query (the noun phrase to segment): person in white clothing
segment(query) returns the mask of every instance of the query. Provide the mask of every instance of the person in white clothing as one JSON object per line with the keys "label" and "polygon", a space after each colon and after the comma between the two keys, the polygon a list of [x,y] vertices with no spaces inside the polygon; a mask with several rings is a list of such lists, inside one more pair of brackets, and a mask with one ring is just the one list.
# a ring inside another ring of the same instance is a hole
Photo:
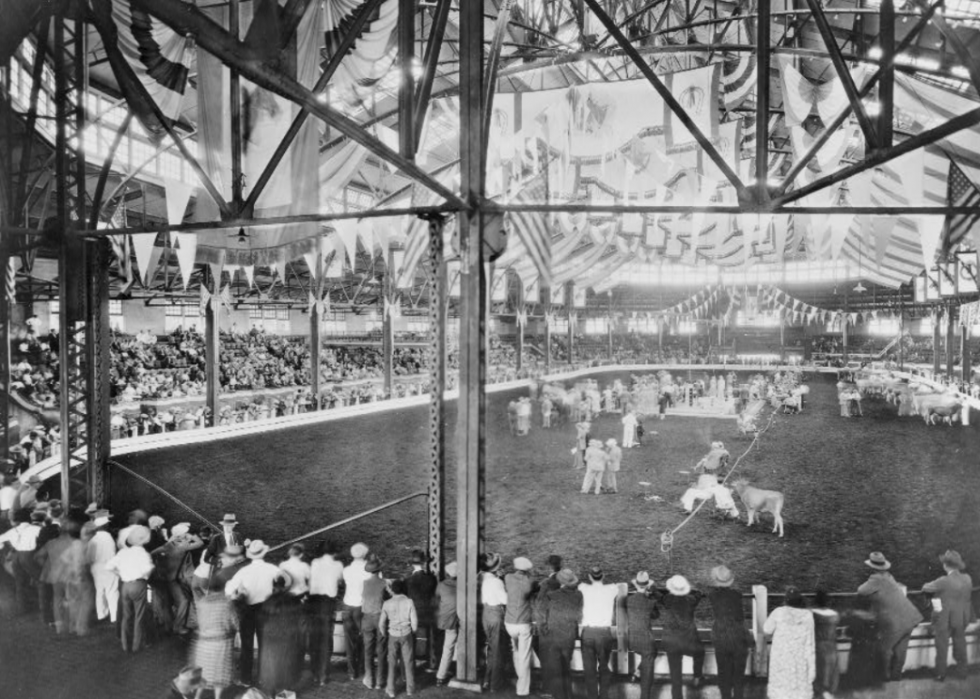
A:
{"label": "person in white clothing", "polygon": [[586,698],[593,699],[608,697],[611,680],[609,661],[617,640],[612,632],[615,618],[616,599],[619,595],[619,589],[617,585],[603,583],[604,574],[600,567],[594,566],[589,571],[589,583],[582,583],[578,588],[583,596],[581,646],[583,670],[586,687]]}
{"label": "person in white clothing", "polygon": [[713,474],[707,473],[699,476],[698,481],[686,490],[681,499],[681,504],[686,512],[690,513],[697,502],[713,497],[714,489],[719,485],[717,477]]}
{"label": "person in white clothing", "polygon": [[636,437],[637,419],[633,410],[629,409],[626,414],[622,419],[623,429],[622,448],[632,448],[637,445]]}
{"label": "person in white clothing", "polygon": [[312,561],[311,566],[309,598],[308,604],[311,630],[309,650],[315,685],[324,686],[328,679],[331,667],[330,661],[333,654],[334,617],[337,606],[339,587],[343,577],[344,565],[336,557],[338,550],[332,542],[325,542],[321,548],[322,555]]}
{"label": "person in white clothing", "polygon": [[254,640],[257,635],[261,644],[264,619],[260,612],[263,603],[271,597],[277,580],[287,579],[288,575],[272,564],[263,559],[270,549],[262,540],[252,540],[247,546],[246,555],[252,562],[237,571],[225,586],[225,594],[231,599],[239,602],[241,654],[240,662],[241,678],[244,683],[251,683],[254,658]]}
{"label": "person in white clothing", "polygon": [[111,517],[107,510],[97,509],[92,514],[92,524],[96,527],[96,531],[86,545],[86,557],[94,582],[97,619],[102,620],[108,617],[111,623],[116,623],[119,598],[119,578],[106,568],[106,564],[117,552],[116,543],[106,529]]}
{"label": "person in white clothing", "polygon": [[286,592],[290,595],[297,597],[304,597],[309,591],[309,585],[311,574],[311,566],[302,559],[305,552],[305,545],[298,543],[290,546],[287,559],[280,563],[280,569],[288,573],[291,579],[291,584]]}
{"label": "person in white clothing", "polygon": [[607,458],[604,476],[606,489],[613,493],[618,493],[617,474],[620,470],[622,455],[622,451],[617,445],[615,438],[611,438],[606,441],[606,448]]}
{"label": "person in white clothing", "polygon": [[598,496],[601,492],[603,476],[608,458],[608,454],[603,450],[601,442],[597,439],[591,439],[585,453],[586,472],[581,491],[584,494],[588,494],[594,483],[595,493]]}
{"label": "person in white clothing", "polygon": [[351,680],[361,677],[363,673],[362,608],[362,600],[364,583],[371,575],[365,571],[366,560],[369,550],[365,544],[357,543],[351,547],[352,561],[343,571],[345,590],[342,607],[342,612],[347,650],[348,676]]}
{"label": "person in white clothing", "polygon": [[136,525],[129,528],[130,532],[126,540],[126,547],[119,550],[105,565],[105,570],[117,574],[120,580],[121,616],[119,621],[122,650],[126,652],[138,652],[144,644],[145,616],[148,609],[148,580],[154,569],[153,560],[144,547],[150,542],[151,534],[149,528],[141,525]]}

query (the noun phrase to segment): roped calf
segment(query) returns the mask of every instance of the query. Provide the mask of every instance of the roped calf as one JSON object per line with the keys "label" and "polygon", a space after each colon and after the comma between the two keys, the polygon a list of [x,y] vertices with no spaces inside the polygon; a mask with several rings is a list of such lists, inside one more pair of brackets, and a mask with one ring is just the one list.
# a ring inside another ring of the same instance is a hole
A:
{"label": "roped calf", "polygon": [[738,479],[732,484],[746,508],[748,515],[747,525],[752,526],[756,513],[769,512],[774,516],[774,524],[773,533],[778,532],[781,538],[784,534],[784,526],[781,514],[784,502],[784,495],[777,491],[761,489],[748,485],[748,481],[744,479]]}

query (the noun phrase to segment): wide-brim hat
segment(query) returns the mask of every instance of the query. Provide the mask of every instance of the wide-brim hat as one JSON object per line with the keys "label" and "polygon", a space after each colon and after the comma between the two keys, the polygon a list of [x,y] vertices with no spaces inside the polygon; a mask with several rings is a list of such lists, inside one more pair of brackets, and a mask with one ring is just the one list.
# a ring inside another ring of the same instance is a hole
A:
{"label": "wide-brim hat", "polygon": [[221,521],[221,525],[237,525],[238,523],[235,514],[227,513],[229,514],[225,514]]}
{"label": "wide-brim hat", "polygon": [[513,564],[514,568],[519,571],[531,571],[533,568],[533,564],[528,558],[524,557],[518,557],[514,559]]}
{"label": "wide-brim hat", "polygon": [[884,571],[891,569],[891,564],[885,557],[883,553],[875,551],[871,553],[868,559],[864,561],[865,565],[875,570]]}
{"label": "wide-brim hat", "polygon": [[100,527],[108,524],[112,516],[107,509],[97,509],[91,513],[92,520],[96,527]]}
{"label": "wide-brim hat", "polygon": [[631,582],[638,589],[644,590],[650,586],[653,581],[647,571],[639,571]]}
{"label": "wide-brim hat", "polygon": [[427,557],[425,553],[418,549],[416,549],[411,552],[410,561],[412,564],[421,565],[425,565],[427,562]]}
{"label": "wide-brim hat", "polygon": [[484,567],[487,572],[494,572],[501,566],[501,557],[495,553],[486,554],[484,562]]}
{"label": "wide-brim hat", "polygon": [[32,485],[40,485],[43,481],[36,475],[32,475],[27,479],[27,484]]}
{"label": "wide-brim hat", "polygon": [[261,540],[252,540],[249,544],[246,550],[246,556],[250,559],[262,559],[269,552],[270,547]]}
{"label": "wide-brim hat", "polygon": [[601,446],[602,444],[601,440],[592,438],[594,439],[589,439],[589,446]]}
{"label": "wide-brim hat", "polygon": [[143,546],[151,540],[151,533],[148,527],[141,525],[134,525],[128,533],[126,542],[129,547]]}
{"label": "wide-brim hat", "polygon": [[725,447],[724,446],[723,442],[719,441],[715,441],[711,443],[711,448],[714,449],[722,449]]}
{"label": "wide-brim hat", "polygon": [[719,565],[711,569],[710,576],[712,584],[718,587],[728,587],[732,585],[734,581],[734,576],[730,569],[723,565]]}
{"label": "wide-brim hat", "polygon": [[958,570],[962,570],[965,568],[965,564],[960,554],[953,550],[947,550],[944,554],[939,557],[940,562],[945,566]]}
{"label": "wide-brim hat", "polygon": [[152,515],[149,519],[148,523],[151,529],[161,528],[165,523],[165,519],[158,515]]}
{"label": "wide-brim hat", "polygon": [[676,596],[684,596],[690,593],[691,589],[690,583],[688,581],[684,576],[676,575],[669,578],[666,582],[666,588],[669,593]]}
{"label": "wide-brim hat", "polygon": [[191,525],[187,522],[182,522],[174,525],[171,529],[171,535],[175,537],[176,536],[184,535],[189,533]]}
{"label": "wide-brim hat", "polygon": [[579,579],[571,569],[565,568],[557,573],[556,579],[559,584],[563,586],[569,587],[579,584]]}
{"label": "wide-brim hat", "polygon": [[43,522],[47,517],[47,510],[34,510],[30,512],[30,522]]}

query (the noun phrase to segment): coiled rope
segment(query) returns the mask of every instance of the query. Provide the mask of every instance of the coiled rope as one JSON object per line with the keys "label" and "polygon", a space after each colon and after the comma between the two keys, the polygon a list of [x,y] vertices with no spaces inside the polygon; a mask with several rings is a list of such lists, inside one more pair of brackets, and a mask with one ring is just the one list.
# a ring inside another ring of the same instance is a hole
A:
{"label": "coiled rope", "polygon": [[[661,533],[661,551],[668,557],[668,570],[671,570],[670,563],[674,539],[674,535],[684,527],[700,510],[708,502],[708,498],[700,501],[688,516],[674,528]],[[777,411],[774,409],[770,414],[768,422],[761,430],[757,431],[752,441],[743,453],[738,457],[730,470],[719,485],[725,485],[742,461],[758,443],[760,438],[774,423]]]}
{"label": "coiled rope", "polygon": [[220,532],[222,528],[209,520],[178,498],[168,491],[125,466],[113,460],[109,460],[108,464],[121,470],[127,474],[157,491],[194,516],[205,523],[214,530]]}

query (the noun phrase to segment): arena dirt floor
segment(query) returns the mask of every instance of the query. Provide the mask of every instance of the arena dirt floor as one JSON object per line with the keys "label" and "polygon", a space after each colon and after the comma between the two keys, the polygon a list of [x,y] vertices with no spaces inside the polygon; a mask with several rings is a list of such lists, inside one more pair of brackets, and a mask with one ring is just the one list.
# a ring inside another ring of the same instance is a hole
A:
{"label": "arena dirt floor", "polygon": [[[948,548],[958,549],[972,569],[980,562],[980,434],[977,427],[926,426],[920,418],[898,418],[895,407],[882,401],[864,400],[864,418],[841,418],[832,378],[810,374],[811,393],[801,415],[779,415],[737,469],[758,486],[784,492],[785,538],[771,534],[771,516],[756,526],[716,518],[707,506],[675,535],[670,557],[661,551],[661,534],[684,520],[678,498],[694,479],[693,468],[713,440],[722,440],[735,458],[750,445],[731,419],[683,417],[643,421],[648,431],[643,447],[625,450],[618,495],[580,495],[583,471],[572,470],[573,426],[542,430],[537,414],[529,437],[509,435],[505,405],[518,391],[489,395],[486,540],[488,549],[541,562],[551,553],[561,554],[579,572],[596,563],[604,567],[612,580],[629,580],[639,569],[648,569],[661,584],[672,572],[686,575],[696,584],[705,583],[709,568],[722,562],[732,568],[744,589],[759,582],[775,592],[792,583],[805,590],[853,591],[869,574],[862,562],[872,550],[882,550],[893,563],[894,576],[913,590],[942,573],[936,557]],[[427,408],[421,407],[238,438],[119,457],[119,461],[175,494],[214,522],[225,512],[236,512],[244,534],[275,544],[426,487],[429,449]],[[363,539],[397,572],[407,566],[408,550],[425,544],[425,498],[419,498],[332,531],[329,536],[346,545]],[[170,522],[188,518],[176,506],[118,469],[113,476],[113,504],[117,513],[138,506],[165,515]],[[622,437],[618,415],[596,420],[592,434],[598,438]],[[450,543],[453,539],[455,480],[451,467],[446,481]],[[596,375],[602,385],[624,374]],[[451,405],[447,423],[452,427],[456,412]]]}

